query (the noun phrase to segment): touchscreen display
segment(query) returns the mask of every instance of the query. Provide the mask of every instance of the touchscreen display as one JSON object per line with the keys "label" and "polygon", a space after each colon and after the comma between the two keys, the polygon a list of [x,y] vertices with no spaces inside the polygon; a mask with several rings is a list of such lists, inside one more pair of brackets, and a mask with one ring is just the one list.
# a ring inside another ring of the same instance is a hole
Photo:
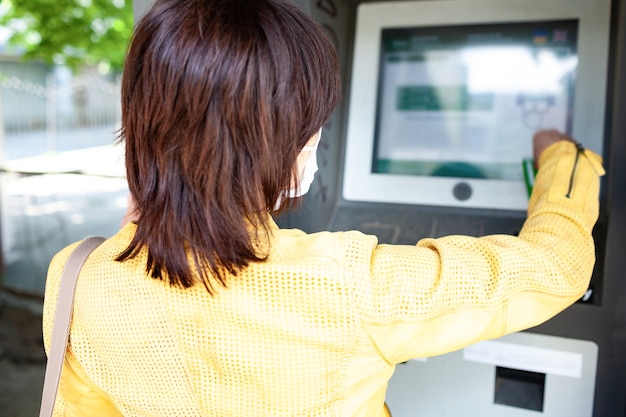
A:
{"label": "touchscreen display", "polygon": [[575,74],[577,63],[577,20],[479,25],[382,29],[376,121],[372,173],[519,180],[523,178],[522,159],[532,157],[532,134],[540,128],[552,128],[571,133]]}

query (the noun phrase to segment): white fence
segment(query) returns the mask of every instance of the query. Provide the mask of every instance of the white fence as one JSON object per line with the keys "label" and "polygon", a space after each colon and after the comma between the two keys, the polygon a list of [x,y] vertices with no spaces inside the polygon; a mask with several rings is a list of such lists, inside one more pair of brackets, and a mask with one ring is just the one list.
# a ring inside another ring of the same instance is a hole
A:
{"label": "white fence", "polygon": [[69,78],[61,82],[55,78],[54,74],[49,74],[44,85],[14,76],[1,78],[2,120],[0,126],[4,128],[6,140],[26,134],[36,134],[45,136],[45,151],[57,151],[60,133],[117,125],[120,118],[120,83],[119,78],[112,82],[97,76],[88,75]]}

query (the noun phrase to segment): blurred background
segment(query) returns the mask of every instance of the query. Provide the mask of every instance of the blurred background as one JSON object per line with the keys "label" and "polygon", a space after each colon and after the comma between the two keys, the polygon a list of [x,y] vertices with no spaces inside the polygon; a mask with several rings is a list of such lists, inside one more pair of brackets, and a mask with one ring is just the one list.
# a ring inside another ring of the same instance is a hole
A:
{"label": "blurred background", "polygon": [[0,415],[15,417],[37,415],[45,365],[41,333],[41,313],[47,266],[53,255],[66,245],[91,235],[110,236],[116,232],[126,207],[127,187],[124,177],[123,152],[117,140],[120,123],[120,72],[133,22],[133,12],[130,0],[61,0],[52,2],[43,0],[1,0],[0,5],[0,248],[1,252],[0,279]]}

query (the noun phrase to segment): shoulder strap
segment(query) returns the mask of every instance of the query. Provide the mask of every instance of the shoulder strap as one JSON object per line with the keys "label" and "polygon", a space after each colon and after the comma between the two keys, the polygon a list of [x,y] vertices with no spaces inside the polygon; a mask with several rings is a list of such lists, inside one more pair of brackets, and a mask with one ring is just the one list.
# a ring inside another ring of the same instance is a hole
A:
{"label": "shoulder strap", "polygon": [[62,368],[68,341],[69,331],[73,308],[74,293],[79,272],[90,253],[106,239],[99,237],[90,237],[81,242],[70,255],[62,273],[52,331],[51,341],[45,373],[40,412],[39,417],[46,417],[52,416]]}

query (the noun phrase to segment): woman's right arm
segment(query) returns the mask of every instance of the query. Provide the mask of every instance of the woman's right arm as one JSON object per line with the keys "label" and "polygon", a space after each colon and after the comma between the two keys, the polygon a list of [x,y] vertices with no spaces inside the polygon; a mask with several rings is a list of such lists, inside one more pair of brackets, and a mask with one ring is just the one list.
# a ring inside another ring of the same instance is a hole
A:
{"label": "woman's right arm", "polygon": [[477,341],[494,338],[535,326],[549,319],[579,299],[588,287],[595,260],[592,232],[599,210],[599,176],[604,173],[599,156],[580,147],[554,130],[537,134],[535,145],[539,169],[533,193],[529,202],[528,217],[518,237],[507,235],[496,235],[480,237],[450,236],[437,239],[423,239],[415,246],[380,245],[374,249],[369,274],[369,282],[358,282],[370,288],[358,292],[356,302],[364,327],[379,351],[389,362],[396,363],[412,358],[438,355],[464,347]]}

